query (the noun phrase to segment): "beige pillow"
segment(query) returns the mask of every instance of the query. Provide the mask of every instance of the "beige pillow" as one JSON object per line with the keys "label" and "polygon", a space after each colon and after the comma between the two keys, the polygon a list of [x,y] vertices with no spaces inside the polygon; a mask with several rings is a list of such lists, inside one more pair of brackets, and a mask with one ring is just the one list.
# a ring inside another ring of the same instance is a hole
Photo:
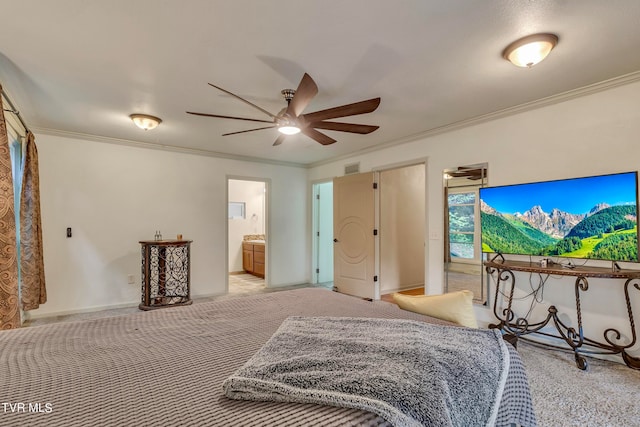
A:
{"label": "beige pillow", "polygon": [[415,296],[395,293],[393,295],[394,300],[401,309],[422,314],[444,320],[450,321],[471,328],[478,328],[472,302],[473,296],[473,292],[466,290],[439,295],[419,295]]}

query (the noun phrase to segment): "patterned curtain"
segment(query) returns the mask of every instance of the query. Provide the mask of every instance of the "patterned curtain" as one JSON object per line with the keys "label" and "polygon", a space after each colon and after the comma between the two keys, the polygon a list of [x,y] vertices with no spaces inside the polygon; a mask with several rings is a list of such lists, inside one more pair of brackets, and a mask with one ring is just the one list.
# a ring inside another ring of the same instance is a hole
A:
{"label": "patterned curtain", "polygon": [[40,304],[45,303],[47,298],[45,285],[42,238],[40,207],[39,176],[38,158],[34,135],[29,130],[26,137],[26,145],[24,152],[22,182],[22,189],[20,199],[20,244],[21,294],[22,306],[25,311],[38,308]]}
{"label": "patterned curtain", "polygon": [[[0,329],[9,329],[21,327],[18,299],[19,295],[18,284],[18,272],[16,242],[16,230],[14,204],[14,197],[11,160],[2,98],[0,95]],[[2,88],[0,85],[0,93]]]}

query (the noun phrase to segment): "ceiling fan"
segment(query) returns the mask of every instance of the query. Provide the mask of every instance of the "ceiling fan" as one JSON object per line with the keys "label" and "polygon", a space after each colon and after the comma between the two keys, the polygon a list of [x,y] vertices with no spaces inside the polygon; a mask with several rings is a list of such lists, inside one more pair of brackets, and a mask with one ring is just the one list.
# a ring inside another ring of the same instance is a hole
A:
{"label": "ceiling fan", "polygon": [[271,125],[235,132],[225,133],[224,136],[275,128],[281,133],[274,142],[274,146],[280,145],[287,135],[292,135],[300,132],[323,145],[334,144],[336,140],[316,130],[321,129],[362,134],[368,134],[379,128],[378,126],[327,121],[331,119],[368,113],[375,111],[382,100],[378,97],[363,101],[331,108],[302,115],[303,111],[318,92],[318,87],[311,77],[305,72],[296,90],[290,89],[283,89],[281,93],[289,105],[276,114],[272,113],[231,92],[210,83],[209,85],[259,110],[271,118],[271,120],[256,119],[186,111],[190,114],[211,117],[266,123]]}
{"label": "ceiling fan", "polygon": [[463,177],[472,180],[482,180],[486,179],[487,175],[487,167],[476,167],[462,166],[454,170],[446,171],[447,175],[454,177]]}

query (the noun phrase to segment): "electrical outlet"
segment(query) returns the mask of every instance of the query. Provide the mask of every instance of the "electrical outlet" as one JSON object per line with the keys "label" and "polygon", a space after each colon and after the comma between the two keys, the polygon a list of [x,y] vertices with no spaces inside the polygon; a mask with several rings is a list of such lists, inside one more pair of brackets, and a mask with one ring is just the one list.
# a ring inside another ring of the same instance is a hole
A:
{"label": "electrical outlet", "polygon": [[134,284],[135,282],[134,275],[129,275],[127,276],[128,280],[128,284]]}

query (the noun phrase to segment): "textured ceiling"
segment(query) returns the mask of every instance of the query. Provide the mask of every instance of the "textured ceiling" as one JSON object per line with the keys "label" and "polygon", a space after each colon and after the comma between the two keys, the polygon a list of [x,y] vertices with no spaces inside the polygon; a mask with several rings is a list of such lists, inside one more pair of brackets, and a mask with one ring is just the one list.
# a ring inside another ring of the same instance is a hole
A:
{"label": "textured ceiling", "polygon": [[[30,126],[39,131],[111,138],[303,164],[310,164],[400,140],[437,128],[526,103],[640,70],[640,0],[405,0],[401,1],[357,0],[302,1],[122,0],[96,1],[77,0],[0,0],[0,80]],[[325,130],[339,142],[325,147],[302,135],[288,137],[280,147],[271,146],[278,132],[272,129],[225,137],[220,134],[256,127],[249,122],[189,116],[185,110],[267,119],[261,112],[208,86],[208,82],[221,86],[276,114],[285,104],[279,90],[296,87],[304,72],[311,74],[320,88],[305,113],[375,97],[383,98],[376,112],[339,121],[379,125],[380,129],[366,136]],[[501,52],[511,41],[540,31],[558,34],[560,43],[545,61],[530,69],[519,69],[501,58]],[[154,131],[139,131],[127,117],[134,112],[160,116],[164,122]]]}

